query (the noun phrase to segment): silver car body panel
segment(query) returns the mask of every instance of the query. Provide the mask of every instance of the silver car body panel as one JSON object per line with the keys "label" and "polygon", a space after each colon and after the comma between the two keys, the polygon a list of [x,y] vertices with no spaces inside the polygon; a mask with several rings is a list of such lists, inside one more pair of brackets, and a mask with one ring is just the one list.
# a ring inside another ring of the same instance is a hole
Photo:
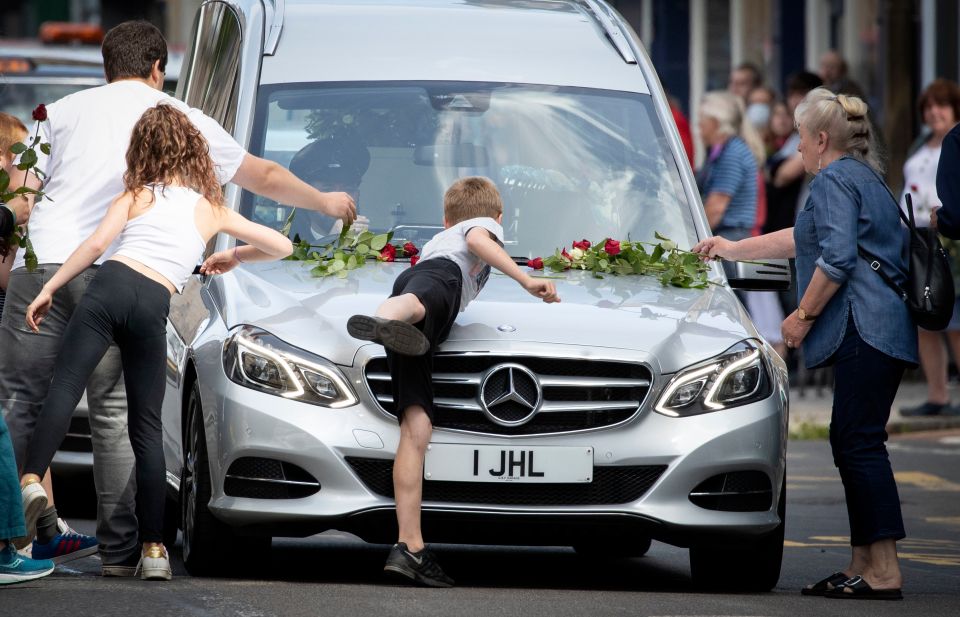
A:
{"label": "silver car body panel", "polygon": [[[279,533],[296,533],[293,523],[337,524],[350,516],[393,508],[393,501],[370,490],[344,460],[350,456],[392,460],[399,438],[397,419],[383,412],[364,381],[363,367],[383,349],[348,337],[344,323],[351,314],[373,312],[406,264],[375,264],[350,273],[347,279],[316,279],[298,262],[245,265],[221,277],[192,281],[172,309],[168,341],[168,387],[162,420],[169,485],[176,490],[183,458],[183,408],[195,375],[202,403],[213,492],[210,508],[219,518],[238,528],[266,525]],[[641,498],[632,503],[602,506],[507,506],[425,502],[425,512],[521,515],[624,515],[694,530],[757,535],[779,524],[775,508],[760,512],[723,512],[696,507],[687,497],[694,485],[724,471],[753,470],[765,472],[773,483],[774,505],[784,476],[788,397],[785,365],[766,343],[773,394],[755,403],[686,418],[669,418],[652,409],[673,373],[759,336],[717,265],[707,290],[671,289],[648,277],[609,277],[599,280],[578,272],[558,282],[563,303],[549,307],[530,297],[504,276],[492,276],[480,297],[461,314],[441,352],[615,360],[642,364],[650,368],[653,382],[638,413],[616,426],[562,434],[509,437],[437,429],[434,443],[563,445],[593,448],[595,466],[664,464],[669,468]],[[635,33],[603,2],[511,1],[478,3],[451,1],[392,2],[387,0],[287,2],[225,2],[240,15],[244,34],[235,135],[242,144],[250,139],[258,83],[435,80],[517,82],[650,93],[674,155],[699,238],[709,234],[695,183],[658,78]],[[233,383],[223,371],[223,348],[232,328],[249,324],[338,365],[360,400],[356,406],[333,410],[259,392]],[[306,498],[269,500],[233,497],[224,494],[224,476],[233,460],[250,456],[277,459],[300,466],[318,480],[322,490]],[[240,191],[230,188],[227,201],[236,208]],[[217,248],[232,247],[233,240],[221,235]]]}

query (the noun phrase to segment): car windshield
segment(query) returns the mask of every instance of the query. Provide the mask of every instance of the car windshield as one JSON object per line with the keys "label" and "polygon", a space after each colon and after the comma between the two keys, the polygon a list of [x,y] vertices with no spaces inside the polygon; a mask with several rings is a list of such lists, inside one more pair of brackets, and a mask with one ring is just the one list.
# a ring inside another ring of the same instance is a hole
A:
{"label": "car windshield", "polygon": [[[350,192],[372,231],[395,230],[394,240],[409,240],[420,246],[443,228],[443,194],[455,179],[469,175],[487,176],[497,184],[504,201],[503,223],[506,249],[515,257],[543,256],[578,239],[601,240],[607,237],[651,241],[657,231],[687,248],[696,242],[696,234],[677,168],[649,95],[574,88],[459,82],[400,82],[368,84],[287,84],[262,86],[250,151],[277,162],[320,190]],[[244,192],[240,211],[259,222],[281,229],[291,210],[278,203]],[[335,231],[332,218],[300,209],[294,215],[292,233],[318,244]]]}

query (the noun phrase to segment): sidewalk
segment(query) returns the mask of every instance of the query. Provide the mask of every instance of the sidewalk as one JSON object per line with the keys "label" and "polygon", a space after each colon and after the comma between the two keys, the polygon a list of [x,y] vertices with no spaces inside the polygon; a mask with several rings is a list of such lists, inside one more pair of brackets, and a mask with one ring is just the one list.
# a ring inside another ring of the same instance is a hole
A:
{"label": "sidewalk", "polygon": [[[890,434],[932,430],[960,428],[960,415],[954,416],[903,417],[899,413],[900,408],[921,404],[926,400],[926,384],[922,381],[905,381],[901,385],[894,403],[887,429]],[[791,433],[796,433],[799,428],[814,429],[824,428],[829,425],[832,401],[832,389],[828,386],[821,387],[818,392],[817,386],[806,386],[802,388],[791,388],[790,397],[790,416],[789,420]],[[949,387],[950,399],[955,403],[960,403],[960,386],[951,380]]]}

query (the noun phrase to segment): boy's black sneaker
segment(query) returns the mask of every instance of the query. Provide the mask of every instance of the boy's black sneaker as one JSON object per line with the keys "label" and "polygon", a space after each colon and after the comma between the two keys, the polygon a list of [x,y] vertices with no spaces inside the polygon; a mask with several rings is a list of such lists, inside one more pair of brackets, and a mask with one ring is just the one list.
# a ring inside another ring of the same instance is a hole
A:
{"label": "boy's black sneaker", "polygon": [[420,585],[431,587],[452,587],[454,583],[453,579],[446,575],[440,567],[432,553],[425,548],[416,553],[409,552],[406,543],[398,543],[392,547],[383,570],[389,574],[403,577]]}
{"label": "boy's black sneaker", "polygon": [[390,320],[364,315],[354,315],[347,321],[347,330],[352,337],[375,342],[396,353],[411,356],[420,356],[426,354],[430,347],[429,342],[422,332],[411,324],[397,320]]}

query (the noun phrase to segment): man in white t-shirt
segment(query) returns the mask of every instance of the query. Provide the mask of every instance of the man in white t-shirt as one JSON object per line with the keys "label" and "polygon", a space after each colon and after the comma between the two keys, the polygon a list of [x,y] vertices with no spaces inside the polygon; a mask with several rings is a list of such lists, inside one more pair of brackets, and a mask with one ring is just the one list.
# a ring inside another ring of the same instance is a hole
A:
{"label": "man in white t-shirt", "polygon": [[[353,199],[345,193],[320,193],[278,164],[248,154],[216,121],[161,91],[168,50],[162,33],[146,21],[125,22],[108,31],[102,47],[107,85],[78,92],[46,106],[48,119],[40,125],[41,140],[51,143],[50,157],[41,156],[37,166],[46,174],[42,188],[48,196],[32,207],[32,201],[20,200],[16,205],[18,223],[29,222],[29,234],[40,265],[36,271],[29,272],[20,257],[13,267],[0,323],[0,402],[9,426],[18,466],[25,461],[25,450],[34,430],[45,430],[35,422],[43,402],[57,355],[72,351],[60,348],[60,339],[75,306],[98,265],[60,290],[40,336],[30,333],[24,321],[25,310],[40,287],[98,226],[112,199],[123,191],[122,177],[126,169],[125,155],[133,127],[144,111],[161,103],[171,104],[185,113],[206,138],[220,181],[233,183],[270,199],[352,222],[357,215]],[[98,494],[97,537],[104,575],[132,576],[140,554],[132,488],[133,458],[126,431],[126,403],[117,347],[113,346],[87,385],[94,456],[94,476]],[[33,553],[54,549],[48,542],[62,542],[62,550],[91,542],[66,530],[51,540],[51,534],[56,532],[56,510],[48,509],[35,521],[38,531]],[[40,181],[31,174],[11,181],[39,189]],[[84,549],[86,555],[97,550],[94,544]]]}

